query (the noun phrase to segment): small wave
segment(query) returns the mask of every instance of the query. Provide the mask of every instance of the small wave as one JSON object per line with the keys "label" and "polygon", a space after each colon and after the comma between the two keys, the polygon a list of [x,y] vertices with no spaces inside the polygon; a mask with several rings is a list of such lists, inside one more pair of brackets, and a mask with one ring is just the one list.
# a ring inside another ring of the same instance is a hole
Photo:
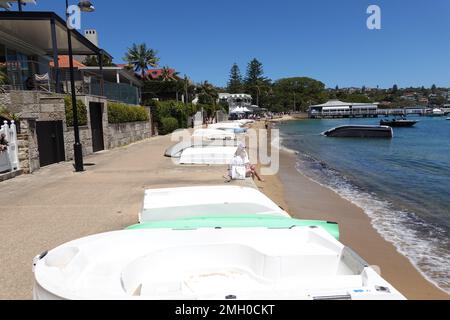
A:
{"label": "small wave", "polygon": [[[450,294],[450,270],[449,266],[450,256],[450,245],[446,231],[438,226],[429,224],[412,212],[398,209],[391,202],[381,199],[375,194],[359,188],[346,177],[328,166],[325,162],[320,161],[307,154],[299,154],[296,167],[298,171],[317,183],[332,190],[343,198],[360,207],[369,217],[373,226],[382,237],[393,244],[399,253],[407,257],[421,274],[432,283]],[[447,242],[447,248],[444,247]]]}
{"label": "small wave", "polygon": [[[298,155],[299,153],[299,152],[293,149],[287,147],[283,144],[284,138],[280,133],[280,135],[278,141],[279,150],[292,154]],[[277,141],[273,141],[272,144],[273,145],[277,145]]]}

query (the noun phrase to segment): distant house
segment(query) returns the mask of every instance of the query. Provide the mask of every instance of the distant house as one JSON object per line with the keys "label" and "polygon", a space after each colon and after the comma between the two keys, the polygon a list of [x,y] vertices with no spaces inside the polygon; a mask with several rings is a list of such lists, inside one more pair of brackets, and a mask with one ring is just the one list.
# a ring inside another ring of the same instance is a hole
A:
{"label": "distant house", "polygon": [[404,95],[400,97],[403,100],[411,101],[415,101],[417,100],[416,97],[416,93],[405,93]]}
{"label": "distant house", "polygon": [[429,102],[429,99],[425,97],[422,97],[418,99],[418,102],[421,104],[426,104],[426,106]]}

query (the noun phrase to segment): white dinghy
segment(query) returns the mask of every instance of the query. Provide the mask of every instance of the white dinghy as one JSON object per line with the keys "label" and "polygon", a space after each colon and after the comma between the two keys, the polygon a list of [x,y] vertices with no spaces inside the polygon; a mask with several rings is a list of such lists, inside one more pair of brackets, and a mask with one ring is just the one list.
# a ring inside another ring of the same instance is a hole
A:
{"label": "white dinghy", "polygon": [[192,136],[193,138],[211,140],[234,140],[236,139],[236,135],[232,132],[216,129],[198,129],[193,132]]}
{"label": "white dinghy", "polygon": [[357,255],[339,242],[321,227],[294,227],[220,228],[174,229],[164,228],[116,231],[94,235],[69,242],[35,258],[34,265],[35,283],[33,293],[34,299],[271,299],[324,299],[329,300],[356,299],[405,299],[398,291],[381,277]]}
{"label": "white dinghy", "polygon": [[184,149],[181,154],[179,164],[194,164],[213,165],[217,165],[230,164],[236,152],[237,148],[236,146],[206,146],[202,147],[193,147]]}
{"label": "white dinghy", "polygon": [[142,209],[139,215],[139,222],[143,223],[152,221],[169,220],[207,216],[211,217],[227,215],[247,215],[251,214],[266,215],[274,215],[284,217],[290,217],[288,213],[283,210],[268,197],[256,189],[248,187],[234,186],[199,186],[197,187],[186,187],[155,189],[149,189],[145,191],[144,199]]}
{"label": "white dinghy", "polygon": [[35,299],[269,299],[405,299],[402,295],[379,275],[353,251],[338,241],[339,231],[337,224],[332,222],[293,219],[283,210],[256,189],[233,186],[212,186],[146,190],[143,206],[139,218],[141,223],[120,231],[109,232],[90,236],[69,242],[36,257],[33,262],[35,280],[33,295]]}
{"label": "white dinghy", "polygon": [[228,129],[240,128],[244,125],[243,124],[237,121],[232,121],[234,122],[221,122],[210,124],[208,126],[209,129],[217,129],[221,130]]}

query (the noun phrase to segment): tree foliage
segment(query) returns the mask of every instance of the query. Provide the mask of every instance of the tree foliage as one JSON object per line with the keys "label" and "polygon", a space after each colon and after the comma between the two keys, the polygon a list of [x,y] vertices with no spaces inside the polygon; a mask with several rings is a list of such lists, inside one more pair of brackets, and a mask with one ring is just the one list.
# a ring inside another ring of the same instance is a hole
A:
{"label": "tree foliage", "polygon": [[328,98],[324,90],[325,86],[322,82],[306,77],[293,77],[291,78],[283,78],[274,82],[273,87],[273,92],[271,96],[271,101],[269,108],[274,111],[286,111],[294,109],[294,101],[295,99],[296,110],[306,111],[308,105],[326,102]]}
{"label": "tree foliage", "polygon": [[131,65],[134,67],[134,71],[141,74],[142,79],[146,79],[146,73],[150,66],[152,67],[156,67],[160,59],[156,55],[157,51],[153,49],[147,47],[146,43],[138,44],[134,43],[130,49],[129,47],[124,59]]}
{"label": "tree foliage", "polygon": [[163,81],[175,81],[179,80],[177,76],[178,76],[179,73],[171,70],[168,66],[164,66],[161,71],[162,71],[160,76],[158,80]]}
{"label": "tree foliage", "polygon": [[[69,128],[73,126],[73,114],[72,101],[72,97],[70,96],[65,96],[64,98],[65,108],[66,120],[66,124]],[[81,126],[87,125],[87,110],[86,106],[81,100],[77,100],[77,113],[78,125]]]}
{"label": "tree foliage", "polygon": [[176,101],[172,100],[166,101],[156,101],[156,105],[153,119],[157,123],[159,132],[164,131],[162,120],[165,118],[175,118],[178,124],[177,128],[187,128],[188,124],[188,118],[194,115],[197,111],[198,106],[188,103],[187,105],[181,102]]}
{"label": "tree foliage", "polygon": [[108,123],[123,123],[141,121],[149,121],[149,116],[148,112],[143,106],[128,105],[121,103],[112,102],[108,102]]}
{"label": "tree foliage", "polygon": [[228,82],[227,87],[227,91],[230,93],[239,93],[243,92],[243,85],[242,76],[240,72],[240,70],[237,64],[235,63],[234,63],[230,71],[229,81]]}
{"label": "tree foliage", "polygon": [[158,130],[159,132],[159,134],[164,135],[171,133],[180,127],[177,119],[173,117],[165,117],[161,119],[161,123]]}
{"label": "tree foliage", "polygon": [[[87,56],[83,61],[82,63],[87,66],[99,66],[99,61],[97,56]],[[117,65],[113,63],[111,59],[104,55],[102,55],[102,65],[105,67],[115,66]]]}

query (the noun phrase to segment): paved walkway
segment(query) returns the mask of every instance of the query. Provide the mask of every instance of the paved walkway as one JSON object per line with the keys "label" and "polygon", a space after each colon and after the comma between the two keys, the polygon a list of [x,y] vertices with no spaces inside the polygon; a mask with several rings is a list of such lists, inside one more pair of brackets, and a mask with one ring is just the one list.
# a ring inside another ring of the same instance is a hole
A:
{"label": "paved walkway", "polygon": [[33,257],[42,252],[74,239],[96,233],[121,229],[137,222],[137,215],[142,202],[144,189],[179,186],[204,185],[220,185],[224,183],[222,176],[225,171],[225,166],[175,166],[169,158],[163,157],[163,152],[170,143],[170,136],[153,138],[118,149],[98,153],[85,158],[86,171],[82,173],[74,173],[72,163],[64,163],[48,166],[31,175],[24,175],[8,181],[0,182],[0,232],[1,236],[0,249],[1,260],[0,267],[0,299],[32,299],[33,275],[31,271]]}

